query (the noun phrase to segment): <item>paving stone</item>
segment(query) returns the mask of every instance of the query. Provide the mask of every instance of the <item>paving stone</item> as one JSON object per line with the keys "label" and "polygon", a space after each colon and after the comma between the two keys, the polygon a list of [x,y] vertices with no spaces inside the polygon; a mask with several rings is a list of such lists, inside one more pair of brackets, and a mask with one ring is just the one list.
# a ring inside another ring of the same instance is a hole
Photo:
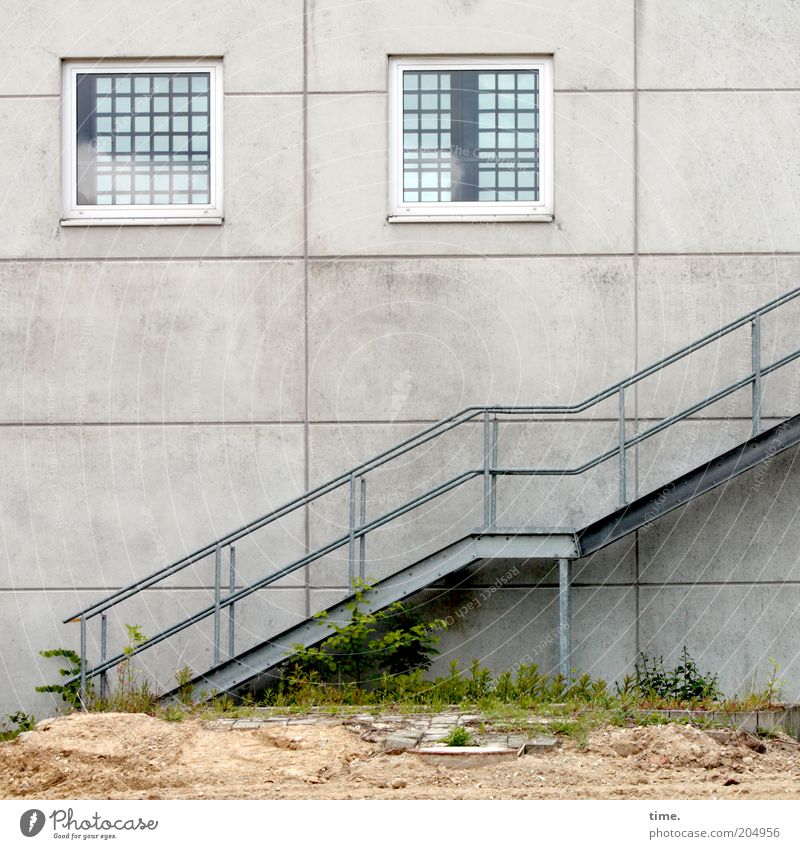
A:
{"label": "paving stone", "polygon": [[539,752],[543,752],[552,750],[558,747],[559,743],[558,739],[553,736],[543,736],[545,735],[532,738],[525,743],[525,754],[531,754]]}
{"label": "paving stone", "polygon": [[429,746],[434,745],[440,743],[445,735],[434,735],[424,734],[421,739],[419,745],[424,746]]}
{"label": "paving stone", "polygon": [[508,734],[495,734],[493,735],[481,735],[480,742],[481,740],[481,745],[495,747],[507,748],[509,744],[508,742],[509,736]]}
{"label": "paving stone", "polygon": [[727,729],[707,729],[705,732],[707,736],[719,743],[724,745],[728,745],[732,743],[734,739],[734,732]]}
{"label": "paving stone", "polygon": [[508,734],[508,747],[519,748],[526,744],[528,740],[527,735],[519,734]]}
{"label": "paving stone", "polygon": [[261,720],[236,720],[232,726],[233,730],[248,730],[261,728],[262,724]]}
{"label": "paving stone", "polygon": [[416,747],[419,740],[419,736],[408,736],[397,734],[386,737],[384,741],[384,749],[387,753],[392,754],[400,753]]}
{"label": "paving stone", "polygon": [[205,727],[211,730],[228,730],[232,727],[236,720],[230,719],[218,719],[205,722]]}
{"label": "paving stone", "polygon": [[309,717],[305,718],[301,718],[297,719],[293,718],[289,718],[287,725],[310,725],[317,724],[318,719],[314,717]]}
{"label": "paving stone", "polygon": [[432,765],[447,768],[457,768],[480,767],[502,761],[512,760],[518,756],[517,750],[508,748],[490,747],[421,747],[411,750],[412,754],[425,760]]}

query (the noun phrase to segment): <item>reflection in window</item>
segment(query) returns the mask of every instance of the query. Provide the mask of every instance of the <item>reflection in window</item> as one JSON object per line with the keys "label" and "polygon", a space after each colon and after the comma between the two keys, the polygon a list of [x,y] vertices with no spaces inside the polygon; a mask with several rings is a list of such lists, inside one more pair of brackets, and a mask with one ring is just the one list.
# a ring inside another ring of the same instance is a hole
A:
{"label": "reflection in window", "polygon": [[403,159],[402,197],[403,203],[462,202],[540,201],[539,76],[538,70],[497,70],[405,70],[402,74],[402,137]]}
{"label": "reflection in window", "polygon": [[80,73],[77,77],[77,205],[173,205],[210,204],[210,156],[211,150],[210,73]]}

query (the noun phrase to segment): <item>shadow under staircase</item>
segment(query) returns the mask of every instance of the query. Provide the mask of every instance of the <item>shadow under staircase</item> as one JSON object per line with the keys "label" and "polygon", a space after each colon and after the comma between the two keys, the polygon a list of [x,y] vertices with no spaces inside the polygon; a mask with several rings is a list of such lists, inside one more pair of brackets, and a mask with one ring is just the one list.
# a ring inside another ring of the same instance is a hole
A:
{"label": "shadow under staircase", "polygon": [[[558,560],[559,568],[560,670],[567,676],[571,667],[571,561],[587,556],[648,525],[673,510],[800,443],[800,415],[791,416],[764,430],[761,420],[763,379],[800,357],[800,347],[766,364],[762,362],[762,318],[800,296],[797,287],[576,405],[488,406],[468,407],[196,551],[82,609],[63,621],[80,623],[81,673],[68,683],[79,683],[83,695],[93,678],[99,678],[101,694],[105,690],[107,672],[136,654],[148,651],[207,618],[213,620],[213,656],[210,666],[181,688],[198,700],[216,693],[237,691],[286,661],[293,645],[311,646],[323,640],[328,633],[313,615],[279,633],[260,635],[264,640],[242,652],[235,652],[235,606],[248,597],[344,548],[347,552],[348,586],[365,577],[367,535],[474,480],[482,480],[483,527],[452,541],[434,553],[407,564],[372,585],[362,610],[379,610],[408,597],[476,562],[498,559],[509,561]],[[629,499],[628,452],[659,433],[750,386],[751,435],[723,453],[643,494]],[[616,461],[620,506],[581,528],[500,527],[497,523],[497,481],[505,476],[556,477],[580,475],[608,461]],[[626,393],[642,381],[728,335],[749,326],[750,369],[746,374],[684,409],[627,434]],[[576,415],[616,398],[617,438],[605,451],[572,468],[504,466],[498,462],[498,423],[521,417],[535,421]],[[375,470],[469,422],[483,427],[482,465],[468,469],[380,515],[367,518],[367,476]],[[339,490],[345,492],[349,513],[345,533],[236,590],[235,543]],[[208,557],[214,561],[213,602],[135,646],[107,657],[107,611]],[[87,625],[100,617],[99,661],[89,664]],[[326,609],[330,621],[347,621],[349,595]],[[227,592],[223,592],[222,559],[227,548],[231,579]],[[228,641],[223,660],[222,612],[227,611]],[[165,703],[178,700],[177,687],[162,697]]]}

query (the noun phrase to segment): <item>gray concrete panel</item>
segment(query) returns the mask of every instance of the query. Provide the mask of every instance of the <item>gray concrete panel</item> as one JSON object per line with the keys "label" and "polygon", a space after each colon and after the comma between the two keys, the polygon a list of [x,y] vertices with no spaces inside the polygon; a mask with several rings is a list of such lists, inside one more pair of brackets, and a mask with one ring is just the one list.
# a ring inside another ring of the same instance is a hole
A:
{"label": "gray concrete panel", "polygon": [[[309,303],[309,400],[312,420],[370,419],[395,421],[440,418],[470,404],[569,404],[581,401],[633,371],[633,280],[630,260],[604,259],[459,260],[313,263],[311,271]],[[606,413],[615,418],[618,410],[609,408]]]}
{"label": "gray concrete panel", "polygon": [[[1,499],[4,554],[0,581],[5,588],[77,588],[116,587],[137,580],[244,524],[295,495],[302,487],[302,427],[164,427],[60,428],[7,428],[0,430],[4,468]],[[242,547],[237,565],[242,579],[252,580],[303,547],[302,515],[260,532],[257,544]],[[213,584],[213,559],[207,559],[205,574],[192,579]]]}
{"label": "gray concrete panel", "polygon": [[799,250],[797,197],[800,187],[800,155],[795,144],[796,130],[800,116],[800,92],[735,92],[642,93],[639,104],[640,249],[647,252],[775,252]]}
{"label": "gray concrete panel", "polygon": [[631,87],[633,75],[633,3],[628,0],[580,0],[566,6],[556,0],[529,0],[525,3],[466,0],[408,0],[401,4],[383,0],[354,3],[343,0],[313,0],[310,5],[310,43],[309,86],[314,91],[381,90],[386,87],[386,61],[388,55],[555,54],[556,84],[558,88],[593,89]]}
{"label": "gray concrete panel", "polygon": [[771,671],[770,657],[780,664],[779,676],[788,681],[782,696],[787,701],[796,701],[799,695],[800,659],[797,635],[800,624],[800,591],[797,586],[679,586],[641,589],[641,649],[651,656],[664,656],[667,666],[674,665],[684,645],[703,672],[719,673],[721,687],[725,693],[743,695],[763,687]]}
{"label": "gray concrete panel", "polygon": [[654,0],[642,0],[639,4],[639,85],[645,88],[775,88],[800,86],[800,68],[796,60],[796,46],[800,33],[800,18],[793,4],[773,2],[769,0],[706,0],[702,4],[681,0],[665,3]]}
{"label": "gray concrete panel", "polygon": [[114,6],[41,0],[35,4],[9,12],[4,19],[4,49],[0,65],[0,95],[59,95],[61,88],[61,59],[77,58],[202,57],[224,57],[226,92],[296,92],[302,88],[302,2],[298,0],[273,0],[268,5],[256,0],[244,0],[233,9],[212,0],[177,0],[166,5],[155,0],[115,0]]}
{"label": "gray concrete panel", "polygon": [[0,302],[3,306],[0,375],[5,400],[0,411],[3,422],[47,423],[76,422],[142,422],[301,421],[304,395],[303,347],[304,343],[302,268],[300,263],[96,262],[91,263],[0,264]]}

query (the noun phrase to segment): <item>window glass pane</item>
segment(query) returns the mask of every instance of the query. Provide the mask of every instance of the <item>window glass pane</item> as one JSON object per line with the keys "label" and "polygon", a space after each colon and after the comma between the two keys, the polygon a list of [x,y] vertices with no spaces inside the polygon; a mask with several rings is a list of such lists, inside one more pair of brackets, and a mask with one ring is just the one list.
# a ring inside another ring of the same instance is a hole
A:
{"label": "window glass pane", "polygon": [[210,73],[147,74],[148,73],[79,73],[77,81],[77,128],[78,205],[96,205],[209,204],[210,142],[209,99]]}
{"label": "window glass pane", "polygon": [[403,201],[407,203],[421,202],[426,203],[444,201],[443,190],[449,189],[451,164],[450,99],[451,72],[403,72],[403,79],[403,162]]}
{"label": "window glass pane", "polygon": [[403,71],[403,198],[405,203],[535,201],[539,199],[539,75],[537,70],[512,70],[499,67],[495,70]]}

